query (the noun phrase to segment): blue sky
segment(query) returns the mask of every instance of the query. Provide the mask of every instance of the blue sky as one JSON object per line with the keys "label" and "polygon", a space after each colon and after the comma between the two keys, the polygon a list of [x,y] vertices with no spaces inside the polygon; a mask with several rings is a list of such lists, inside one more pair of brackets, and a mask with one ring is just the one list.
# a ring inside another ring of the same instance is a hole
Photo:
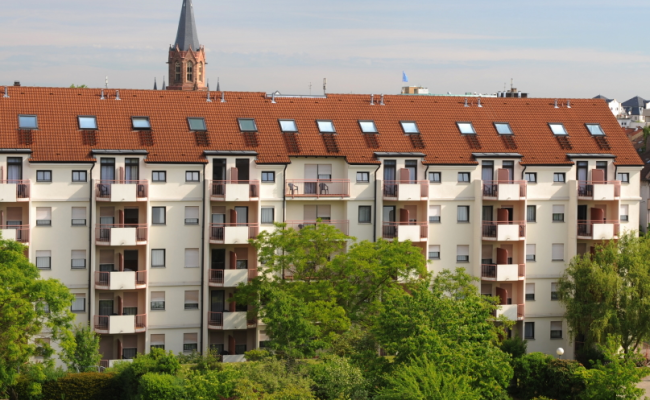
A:
{"label": "blue sky", "polygon": [[[516,87],[536,97],[590,97],[601,94],[623,100],[636,95],[650,97],[650,85],[646,76],[650,68],[650,53],[645,43],[644,22],[650,14],[650,1],[627,0],[624,4],[598,0],[493,1],[385,0],[247,0],[233,1],[193,0],[200,41],[207,49],[207,74],[214,89],[218,76],[223,89],[308,94],[311,81],[313,93],[322,93],[322,78],[328,78],[328,91],[334,93],[396,93],[400,91],[402,70],[406,71],[412,84],[426,86],[433,93],[497,92],[513,77]],[[167,48],[175,38],[182,0],[23,0],[3,3],[0,20],[0,85],[19,80],[27,86],[68,86],[72,83],[101,87],[107,74],[111,88],[152,88],[154,76],[160,82],[166,73]]]}

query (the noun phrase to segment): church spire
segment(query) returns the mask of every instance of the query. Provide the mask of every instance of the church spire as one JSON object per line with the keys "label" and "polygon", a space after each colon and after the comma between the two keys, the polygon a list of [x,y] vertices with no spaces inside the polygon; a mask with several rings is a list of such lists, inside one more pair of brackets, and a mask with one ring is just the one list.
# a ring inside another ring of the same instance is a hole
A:
{"label": "church spire", "polygon": [[191,47],[193,51],[198,51],[200,47],[193,11],[192,0],[183,0],[183,2],[180,19],[175,43],[173,48],[177,47],[182,51],[188,51]]}
{"label": "church spire", "polygon": [[169,70],[169,86],[166,87],[167,90],[181,90],[190,91],[197,90],[204,91],[207,89],[205,84],[206,76],[205,48],[199,43],[192,5],[192,0],[183,0],[183,4],[181,14],[176,41],[170,48],[168,60]]}

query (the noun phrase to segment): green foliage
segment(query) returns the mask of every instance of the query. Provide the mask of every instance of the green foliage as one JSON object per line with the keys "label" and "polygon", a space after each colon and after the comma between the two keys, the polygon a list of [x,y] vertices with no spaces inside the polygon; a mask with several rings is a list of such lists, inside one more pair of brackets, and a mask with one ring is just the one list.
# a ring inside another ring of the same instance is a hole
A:
{"label": "green foliage", "polygon": [[519,358],[526,354],[527,350],[527,341],[516,335],[511,339],[507,339],[503,340],[500,346],[502,351],[511,355],[513,359]]}
{"label": "green foliage", "polygon": [[249,362],[238,365],[242,378],[238,380],[235,392],[239,399],[257,399],[261,398],[266,399],[299,399],[301,395],[306,399],[312,399],[311,388],[313,382],[309,379],[307,370],[299,365],[282,360],[267,360],[263,362]]}
{"label": "green foliage", "polygon": [[80,85],[71,84],[70,88],[88,88],[88,86],[84,84]]}
{"label": "green foliage", "polygon": [[175,356],[178,360],[180,364],[195,364],[199,362],[203,357],[202,354],[194,350],[190,353],[180,353]]}
{"label": "green foliage", "polygon": [[320,399],[326,400],[349,399],[361,400],[369,398],[366,388],[367,383],[359,368],[351,365],[347,359],[333,355],[324,357],[322,362],[309,365],[310,378],[314,381],[313,392]]}
{"label": "green foliage", "polygon": [[569,360],[560,360],[542,353],[531,353],[514,360],[515,386],[512,391],[514,396],[524,399],[531,399],[540,396],[544,396],[556,399],[579,399],[586,386],[585,368],[577,362]]}
{"label": "green foliage", "polygon": [[55,379],[48,380],[42,383],[42,391],[36,395],[29,392],[27,383],[24,377],[21,378],[17,387],[17,399],[58,400],[64,399],[67,400],[117,400],[121,399],[122,391],[115,381],[115,375],[108,373],[100,373],[94,372],[86,373],[62,374],[59,371]]}
{"label": "green foliage", "polygon": [[193,400],[206,399],[213,399],[230,398],[234,396],[235,392],[236,383],[242,374],[232,366],[228,366],[217,370],[193,371],[186,376],[185,385],[186,397]]}
{"label": "green foliage", "polygon": [[595,345],[593,346],[583,346],[580,350],[576,351],[575,358],[579,363],[583,365],[588,369],[592,369],[597,361],[605,362],[605,357],[599,345]]}
{"label": "green foliage", "polygon": [[196,365],[196,369],[200,371],[218,370],[222,368],[224,364],[222,362],[222,357],[217,350],[211,349],[208,353],[197,360]]}
{"label": "green foliage", "polygon": [[149,372],[140,377],[138,388],[138,400],[174,400],[183,399],[185,395],[185,390],[181,379],[172,375],[155,373]]}
{"label": "green foliage", "polygon": [[74,330],[74,339],[70,341],[64,346],[60,355],[61,360],[65,363],[71,372],[89,372],[96,371],[96,367],[101,360],[102,356],[99,352],[100,338],[98,334],[89,326],[78,325]]}
{"label": "green foliage", "polygon": [[255,349],[245,352],[245,359],[248,361],[260,361],[268,359],[273,357],[271,353],[269,351],[262,349]]}
{"label": "green foliage", "polygon": [[139,382],[141,377],[148,373],[154,373],[172,375],[176,375],[181,368],[180,363],[177,358],[171,351],[167,353],[163,349],[153,348],[149,354],[143,355],[137,355],[133,362],[129,362],[119,363],[113,368],[118,375],[117,379],[121,387],[124,387],[125,399],[134,399],[139,387]]}

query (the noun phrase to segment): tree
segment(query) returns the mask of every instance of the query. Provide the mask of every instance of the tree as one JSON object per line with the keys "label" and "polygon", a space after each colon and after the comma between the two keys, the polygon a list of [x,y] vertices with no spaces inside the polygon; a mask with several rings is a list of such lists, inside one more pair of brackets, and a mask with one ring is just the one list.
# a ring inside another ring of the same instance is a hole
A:
{"label": "tree", "polygon": [[602,246],[598,246],[594,253],[574,257],[558,284],[559,298],[566,308],[565,314],[572,338],[584,338],[585,346],[590,348],[597,344],[605,344],[608,334],[619,338],[621,347],[625,353],[636,350],[641,343],[650,337],[650,236],[639,238],[626,233],[617,241],[611,241]]}
{"label": "tree", "polygon": [[[18,242],[10,240],[0,240],[0,395],[6,394],[10,386],[15,385],[21,366],[25,365],[37,350],[36,336],[49,329],[51,338],[64,346],[72,340],[71,323],[74,317],[70,310],[71,303],[74,298],[62,283],[54,279],[41,279],[38,270],[24,255],[26,247]],[[45,349],[46,353],[51,353],[51,349],[46,344]]]}
{"label": "tree", "polygon": [[89,326],[78,325],[74,331],[74,340],[69,342],[68,346],[64,346],[60,356],[61,360],[67,365],[68,369],[78,372],[91,372],[96,371],[96,367],[99,363],[102,357],[99,351],[100,336]]}
{"label": "tree", "polygon": [[88,88],[88,86],[84,84],[80,85],[71,84],[70,88]]}

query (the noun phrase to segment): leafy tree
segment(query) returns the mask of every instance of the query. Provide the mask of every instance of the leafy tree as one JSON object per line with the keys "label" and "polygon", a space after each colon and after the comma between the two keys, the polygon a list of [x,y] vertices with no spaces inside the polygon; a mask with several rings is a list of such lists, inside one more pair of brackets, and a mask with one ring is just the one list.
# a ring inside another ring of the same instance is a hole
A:
{"label": "leafy tree", "polygon": [[313,391],[319,399],[327,400],[348,399],[363,400],[368,398],[368,394],[366,388],[366,381],[361,373],[360,369],[350,364],[346,358],[331,355],[323,358],[321,362],[309,365],[310,376],[314,383]]}
{"label": "leafy tree", "polygon": [[96,371],[96,367],[103,356],[99,352],[100,336],[89,326],[78,325],[74,330],[74,340],[69,342],[66,346],[64,346],[60,355],[61,360],[67,365],[68,369],[78,372],[91,372]]}
{"label": "leafy tree", "polygon": [[185,391],[188,399],[228,399],[233,397],[235,393],[236,382],[241,376],[238,369],[229,366],[225,366],[216,370],[192,371],[185,377]]}
{"label": "leafy tree", "polygon": [[650,259],[650,236],[639,238],[626,233],[617,241],[611,241],[603,246],[599,246],[594,254],[587,254],[583,256],[577,256],[573,259],[558,283],[558,290],[561,301],[567,309],[565,314],[572,336],[585,337],[585,346],[590,347],[596,344],[604,344],[608,335],[613,335],[620,339],[620,345],[625,353],[636,351],[641,343],[650,337]]}
{"label": "leafy tree", "polygon": [[561,360],[542,353],[535,352],[527,354],[514,360],[514,386],[511,393],[518,398],[531,399],[539,396],[557,399],[579,399],[586,387],[585,368],[574,360]]}
{"label": "leafy tree", "polygon": [[[153,348],[149,354],[139,355],[131,362],[125,362],[119,363],[113,368],[118,375],[117,380],[124,389],[125,399],[135,399],[139,389],[139,383],[142,377],[146,374],[152,373],[151,375],[165,374],[166,375],[175,376],[181,368],[181,364],[177,358],[171,351],[167,352],[158,348]],[[174,386],[176,381],[168,378],[160,378],[162,379],[151,378],[147,384],[146,389],[161,386],[161,385],[166,387],[170,385]]]}
{"label": "leafy tree", "polygon": [[309,378],[307,370],[299,365],[282,360],[276,360],[270,359],[264,361],[243,363],[238,366],[242,377],[237,382],[235,393],[238,399],[245,400],[251,399],[280,400],[303,400],[315,398],[310,389],[313,383]]}
{"label": "leafy tree", "polygon": [[513,339],[507,339],[503,340],[500,346],[502,351],[511,355],[513,359],[519,358],[526,354],[527,350],[527,341],[516,335]]}
{"label": "leafy tree", "polygon": [[[41,279],[37,268],[27,260],[24,254],[26,247],[18,242],[10,240],[0,240],[0,396],[6,393],[9,387],[16,384],[20,368],[25,365],[37,350],[38,346],[34,339],[44,330],[49,330],[53,340],[58,342],[64,347],[72,340],[71,323],[74,317],[70,310],[73,297],[62,283],[54,279]],[[37,375],[43,375],[43,366],[37,366],[35,370]],[[52,354],[50,346],[44,346],[45,356]],[[40,390],[36,386],[35,391]]]}

